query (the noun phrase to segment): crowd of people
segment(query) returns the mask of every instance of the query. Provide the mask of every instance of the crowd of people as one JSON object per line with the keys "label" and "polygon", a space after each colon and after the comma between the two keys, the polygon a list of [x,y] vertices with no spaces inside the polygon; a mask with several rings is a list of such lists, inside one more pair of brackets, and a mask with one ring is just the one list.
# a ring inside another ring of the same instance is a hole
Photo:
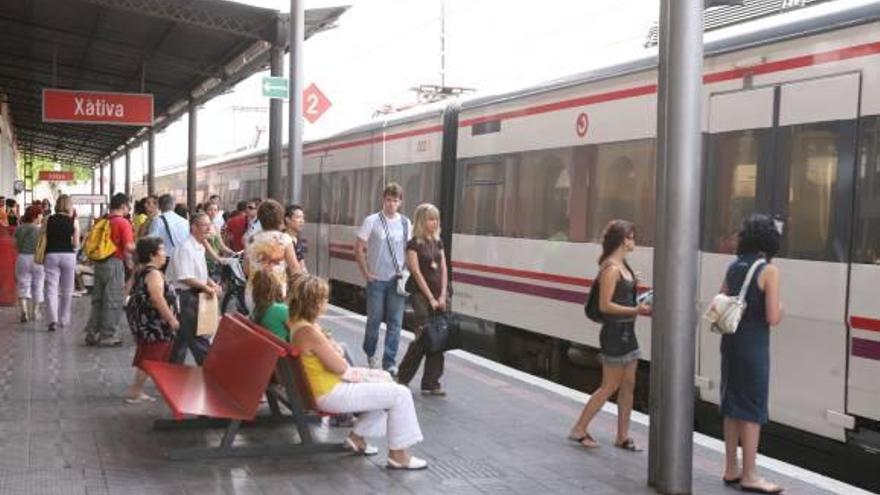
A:
{"label": "crowd of people", "polygon": [[[243,302],[251,318],[281,338],[300,347],[306,375],[322,411],[357,415],[345,445],[357,454],[374,455],[378,450],[366,438],[387,435],[389,444],[387,467],[395,469],[424,469],[428,464],[408,451],[423,439],[408,385],[424,359],[421,392],[427,396],[443,396],[444,352],[429,352],[427,323],[432,316],[445,314],[450,304],[448,267],[440,234],[440,211],[428,202],[417,207],[412,221],[399,212],[404,190],[391,182],[382,191],[381,210],[366,217],[356,234],[355,260],[366,284],[367,319],[362,349],[368,368],[355,367],[351,352],[317,321],[327,308],[330,290],[327,281],[308,273],[302,236],[305,215],[302,207],[257,198],[240,202],[230,214],[223,213],[216,195],[190,213],[170,195],[149,196],[138,201],[131,212],[129,197],[120,193],[111,198],[108,212],[101,219],[112,249],[106,258],[95,260],[90,316],[85,327],[85,344],[91,346],[120,346],[122,323],[126,319],[137,343],[133,364],[137,372],[124,398],[129,404],[156,400],[144,392],[146,377],[139,367],[146,359],[184,363],[188,350],[199,365],[210,350],[210,338],[197,331],[199,306],[216,300],[223,290],[223,268],[241,258],[246,281]],[[769,380],[769,328],[781,320],[778,267],[770,263],[779,248],[780,235],[771,217],[756,214],[745,221],[739,235],[737,258],[729,267],[720,291],[737,295],[754,265],[754,281],[745,288],[747,307],[736,332],[722,337],[721,411],[723,415],[726,459],[723,482],[750,491],[777,493],[782,489],[758,476],[755,464],[761,425],[766,424]],[[619,413],[615,446],[633,453],[643,450],[628,434],[640,352],[635,331],[635,318],[652,313],[650,305],[638,299],[638,275],[626,258],[636,247],[636,226],[625,220],[613,220],[604,228],[598,275],[602,380],[569,432],[569,439],[589,449],[601,446],[589,433],[590,423],[606,401],[616,394]],[[77,252],[83,238],[88,246],[92,232],[81,236],[69,196],[60,196],[50,217],[50,205],[30,204],[20,218],[7,207],[0,216],[0,225],[14,225],[18,257],[16,272],[23,322],[40,318],[40,304],[45,300],[49,332],[69,325]],[[406,300],[414,307],[416,337],[398,366],[397,353]],[[382,350],[378,345],[381,322],[387,325]],[[90,230],[100,230],[97,220]],[[744,451],[739,465],[738,448]]]}

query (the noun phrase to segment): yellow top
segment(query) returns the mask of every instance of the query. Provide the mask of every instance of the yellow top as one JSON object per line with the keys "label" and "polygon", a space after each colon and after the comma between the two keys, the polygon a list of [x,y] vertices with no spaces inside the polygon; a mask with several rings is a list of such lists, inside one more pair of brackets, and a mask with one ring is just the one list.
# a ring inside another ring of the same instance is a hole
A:
{"label": "yellow top", "polygon": [[139,232],[140,227],[144,224],[147,219],[148,218],[146,214],[141,213],[133,216],[132,220],[134,232],[136,236]]}
{"label": "yellow top", "polygon": [[316,355],[303,353],[300,357],[307,378],[313,393],[316,399],[330,392],[341,380],[338,375],[326,369],[321,361]]}
{"label": "yellow top", "polygon": [[[313,354],[302,353],[300,357],[306,377],[315,397],[318,398],[330,392],[342,380],[339,376],[326,368],[317,356]],[[291,338],[300,329],[304,326],[294,327],[291,333]]]}

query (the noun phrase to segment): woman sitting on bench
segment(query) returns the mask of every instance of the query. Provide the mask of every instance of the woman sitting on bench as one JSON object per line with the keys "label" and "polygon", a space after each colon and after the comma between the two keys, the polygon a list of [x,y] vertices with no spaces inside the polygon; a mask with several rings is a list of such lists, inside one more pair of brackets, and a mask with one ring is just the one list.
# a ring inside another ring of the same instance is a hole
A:
{"label": "woman sitting on bench", "polygon": [[329,287],[326,281],[311,275],[302,275],[288,295],[289,311],[288,327],[291,332],[291,342],[300,348],[302,364],[319,408],[329,413],[360,413],[350,434],[344,442],[348,448],[361,455],[376,455],[379,449],[367,443],[364,437],[388,435],[389,448],[387,468],[412,470],[427,468],[427,462],[408,453],[407,449],[423,439],[416,415],[410,390],[391,381],[377,382],[355,381],[371,375],[352,372],[344,358],[323,333],[316,321],[326,309],[329,298]]}

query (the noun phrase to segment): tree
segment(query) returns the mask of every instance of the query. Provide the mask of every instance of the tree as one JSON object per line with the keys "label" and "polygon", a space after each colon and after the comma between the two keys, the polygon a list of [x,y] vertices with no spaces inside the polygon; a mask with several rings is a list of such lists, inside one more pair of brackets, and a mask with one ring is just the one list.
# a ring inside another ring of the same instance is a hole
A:
{"label": "tree", "polygon": [[[92,170],[85,167],[58,163],[43,157],[33,157],[32,166],[33,177],[30,179],[25,178],[25,187],[29,190],[33,190],[36,183],[39,183],[39,171],[71,171],[75,174],[73,184],[80,184],[91,180],[92,176]],[[54,199],[58,197],[59,183],[55,182],[49,182],[48,185]],[[19,159],[18,167],[20,177],[26,177],[25,170],[24,159],[23,157]]]}

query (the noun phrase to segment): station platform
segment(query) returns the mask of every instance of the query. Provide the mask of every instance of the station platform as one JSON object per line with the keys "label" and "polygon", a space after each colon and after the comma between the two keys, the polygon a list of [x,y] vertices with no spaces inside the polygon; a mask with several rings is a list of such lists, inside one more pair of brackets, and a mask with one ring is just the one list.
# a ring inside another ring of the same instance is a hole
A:
{"label": "station platform", "polygon": [[[152,431],[153,419],[171,417],[163,401],[128,406],[121,398],[134,373],[130,365],[134,350],[130,335],[123,335],[126,344],[120,348],[96,348],[83,345],[82,327],[88,315],[88,296],[75,300],[73,325],[50,334],[42,322],[19,324],[16,308],[0,307],[0,494],[172,494],[191,493],[262,494],[431,494],[435,493],[472,494],[654,494],[646,484],[648,452],[630,453],[611,446],[616,422],[613,403],[597,417],[591,432],[604,447],[589,451],[564,438],[588,396],[460,351],[449,352],[444,379],[448,397],[422,397],[418,392],[418,375],[414,381],[416,408],[426,441],[412,451],[430,462],[428,471],[400,472],[385,470],[385,441],[374,440],[381,454],[371,458],[334,453],[296,457],[174,461],[164,457],[168,448],[218,443],[220,432]],[[763,475],[785,487],[787,494],[860,494],[868,492],[762,456],[760,462]],[[700,434],[695,435],[693,494],[732,494],[740,491],[721,484],[722,444]],[[357,361],[365,361],[359,350],[364,317],[333,307],[323,322],[339,340],[347,342]],[[293,426],[242,430],[240,442],[267,442],[296,435]],[[639,445],[648,447],[647,417],[637,413],[633,417],[633,436]],[[348,429],[319,427],[318,435],[341,441]],[[401,358],[409,338],[404,334],[400,352]],[[151,384],[146,391],[157,396]]]}

